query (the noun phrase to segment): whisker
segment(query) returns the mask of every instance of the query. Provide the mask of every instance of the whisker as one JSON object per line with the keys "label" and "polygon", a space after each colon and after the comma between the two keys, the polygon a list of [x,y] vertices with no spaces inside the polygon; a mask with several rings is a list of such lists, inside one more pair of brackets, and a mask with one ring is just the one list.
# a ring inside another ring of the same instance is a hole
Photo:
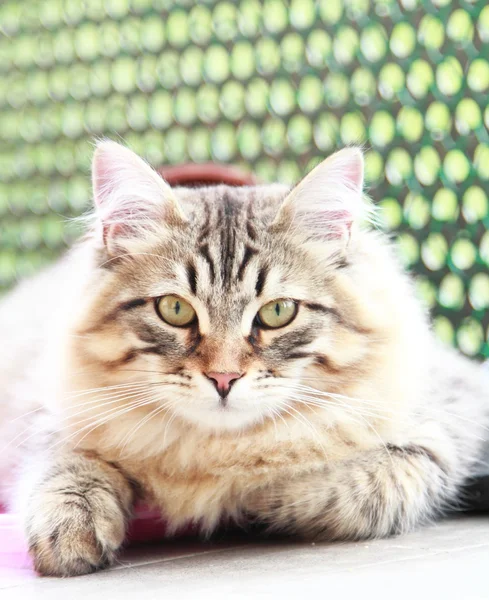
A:
{"label": "whisker", "polygon": [[82,432],[88,429],[88,432],[77,442],[76,447],[92,432],[99,427],[136,409],[143,406],[154,403],[154,399],[147,400],[142,400],[124,407],[117,409],[112,409],[109,414],[105,417],[98,419],[75,431],[71,434],[52,445],[49,449],[52,449],[60,445],[65,443]]}
{"label": "whisker", "polygon": [[[88,401],[84,401],[75,404],[71,404],[60,411],[56,411],[57,416],[62,414],[80,406],[84,407],[89,404],[95,404],[100,403],[100,407],[113,402],[102,402],[99,402],[106,398],[111,399],[115,399],[112,401],[115,402],[120,401],[120,397],[128,392],[126,391],[121,391],[119,396],[118,394],[102,396],[93,400]],[[41,406],[28,412],[18,416],[13,419],[9,420],[8,423],[11,424],[19,420],[39,412],[46,409],[44,406]],[[35,423],[28,426],[24,431],[25,432],[29,429],[36,426]],[[75,416],[80,413],[75,413],[75,415],[70,415],[69,418]],[[162,382],[158,385],[163,385],[164,382]],[[22,435],[22,431],[18,436]],[[18,438],[14,438],[12,441]]]}
{"label": "whisker", "polygon": [[[97,403],[101,400],[113,398],[117,398],[117,394],[105,394],[93,400],[87,401],[84,400],[78,403],[69,405],[61,410],[55,411],[58,415],[80,406],[84,406]],[[134,387],[132,384],[125,386],[128,389],[120,391],[121,395],[127,393],[127,390],[133,388],[136,390],[144,389],[147,385],[148,388],[155,386],[172,385],[174,383],[160,381],[162,382],[152,382],[149,384]],[[32,414],[34,414],[45,409],[44,405],[11,419],[8,423],[13,423]],[[110,389],[110,385],[105,388],[95,388],[92,390],[86,390],[87,394],[88,395],[98,390]]]}
{"label": "whisker", "polygon": [[[93,416],[94,417],[88,417],[68,426],[75,427],[82,423],[95,417],[100,417],[106,414],[111,413],[118,410],[122,408],[121,406],[113,408]],[[22,432],[16,436],[7,444],[3,450],[9,447],[13,442],[24,434],[30,429],[37,426],[36,424],[32,424]],[[38,434],[37,430],[19,442],[16,447],[26,443],[31,438]],[[142,397],[137,400],[131,403],[125,403],[124,406],[130,406],[139,402],[143,399]],[[61,427],[51,432],[53,435],[62,431],[67,427]],[[150,397],[149,393],[146,397]],[[71,416],[67,418],[72,418]],[[62,419],[63,421],[67,419]],[[136,398],[137,396],[133,396]]]}
{"label": "whisker", "polygon": [[[325,456],[328,454],[326,450],[321,441],[319,433],[312,423],[301,413],[292,406],[288,405],[287,408],[281,407],[282,410],[288,414],[298,422],[303,424],[311,430],[316,441],[321,448]],[[294,414],[290,413],[289,409],[293,411]]]}
{"label": "whisker", "polygon": [[66,395],[69,397],[78,397],[91,394],[97,392],[106,392],[110,390],[118,390],[122,389],[129,388],[135,389],[139,387],[150,386],[156,385],[157,382],[138,382],[119,384],[111,386],[106,386],[95,388],[90,388],[77,391]]}
{"label": "whisker", "polygon": [[361,398],[357,398],[336,393],[323,391],[312,387],[296,383],[292,383],[292,386],[318,395],[325,395],[331,397],[336,397],[342,399],[360,403],[365,404],[379,405],[382,406],[383,404],[381,401],[369,400]]}
{"label": "whisker", "polygon": [[[289,396],[289,400],[296,403],[301,404],[308,406],[313,406],[317,408],[324,408],[324,406],[320,406],[316,405],[310,403],[308,399],[303,399],[299,397],[294,395],[295,396]],[[350,419],[353,411],[346,407],[340,406],[337,404],[331,404],[331,408],[344,412],[348,412]],[[355,423],[360,423],[357,419],[352,419]]]}
{"label": "whisker", "polygon": [[[425,416],[430,412],[437,414],[439,419],[439,415],[446,415],[474,425],[489,432],[489,427],[485,426],[480,423],[458,414],[447,410],[444,408],[439,408],[431,406],[424,406],[424,412],[406,409],[407,414],[414,416]],[[365,404],[380,405],[378,410],[382,410],[385,412],[390,412],[387,407],[383,407],[380,401],[369,400],[361,399],[334,393],[326,392],[298,384],[293,383],[291,387],[299,386],[296,389],[301,389],[310,390],[312,393],[342,400],[351,401]],[[486,441],[486,438],[476,437],[482,441]]]}
{"label": "whisker", "polygon": [[[102,267],[114,260],[118,260],[122,258],[129,258],[133,256],[140,256],[140,255],[156,257],[161,260],[164,256],[158,254],[143,252],[137,252],[133,253],[126,253],[122,254],[112,257],[100,265]],[[165,264],[180,264],[176,261],[171,259],[165,256]]]}
{"label": "whisker", "polygon": [[112,413],[124,408],[133,407],[135,408],[137,404],[143,403],[149,398],[154,398],[154,393],[146,392],[140,395],[128,398],[127,401],[122,404],[122,406],[117,406],[101,412],[99,412],[95,415],[89,416],[82,419],[74,423],[68,423],[68,425],[56,431],[57,432],[61,431],[67,427],[72,428],[76,427],[81,424],[87,421],[102,417],[107,414],[112,414]]}
{"label": "whisker", "polygon": [[[344,403],[341,403],[343,408],[348,412],[352,412],[362,420],[367,427],[371,430],[381,443],[390,460],[393,467],[395,469],[391,454],[388,449],[384,441],[378,432],[372,424],[355,408]],[[301,400],[306,404],[307,404],[307,400]],[[340,400],[337,401],[341,402]]]}
{"label": "whisker", "polygon": [[153,416],[165,409],[171,404],[171,400],[165,403],[154,409],[147,415],[138,422],[124,437],[119,444],[119,446],[123,443],[119,451],[120,454],[122,454],[125,448],[131,439],[137,432],[142,426],[151,420]]}
{"label": "whisker", "polygon": [[329,402],[322,399],[318,401],[307,396],[295,395],[289,397],[292,399],[300,400],[302,403],[319,408],[328,408],[344,410],[350,410],[367,417],[371,417],[375,419],[386,421],[392,421],[393,418],[368,411],[359,409],[336,400],[336,402]]}
{"label": "whisker", "polygon": [[[116,403],[119,403],[138,398],[150,395],[155,391],[153,390],[142,389],[134,392],[125,392],[115,397],[109,397],[112,399],[101,402],[98,399],[87,403],[92,405],[73,414],[69,414],[65,416],[60,420],[58,422],[69,420],[81,414],[97,410]],[[84,403],[82,406],[86,406]],[[104,414],[103,412],[98,414]]]}
{"label": "whisker", "polygon": [[172,423],[175,419],[177,417],[177,413],[173,410],[172,409],[170,418],[168,422],[166,423],[163,435],[163,445],[165,448],[166,444],[166,440],[167,434]]}

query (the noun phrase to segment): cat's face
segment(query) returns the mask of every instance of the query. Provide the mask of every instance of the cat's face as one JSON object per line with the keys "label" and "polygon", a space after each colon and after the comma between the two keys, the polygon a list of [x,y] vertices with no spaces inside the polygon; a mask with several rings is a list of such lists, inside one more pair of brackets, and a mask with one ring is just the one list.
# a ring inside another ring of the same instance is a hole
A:
{"label": "cat's face", "polygon": [[[97,364],[98,382],[107,385],[131,382],[144,386],[148,415],[157,408],[199,426],[216,430],[236,430],[301,408],[301,377],[309,373],[310,382],[320,375],[334,389],[350,366],[355,369],[365,350],[365,333],[356,319],[354,299],[344,284],[355,202],[361,203],[362,162],[359,151],[347,150],[322,165],[290,194],[279,185],[232,189],[224,186],[193,190],[172,190],[130,152],[110,142],[99,147],[94,166],[95,195],[98,202],[103,243],[98,252],[97,290],[78,342],[78,351],[87,364]],[[323,203],[316,200],[319,192],[326,198]]]}

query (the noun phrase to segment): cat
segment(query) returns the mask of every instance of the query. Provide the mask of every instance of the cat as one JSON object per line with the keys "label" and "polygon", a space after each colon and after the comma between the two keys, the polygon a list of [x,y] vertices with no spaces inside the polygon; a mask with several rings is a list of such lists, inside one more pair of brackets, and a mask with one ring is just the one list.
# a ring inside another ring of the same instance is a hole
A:
{"label": "cat", "polygon": [[139,499],[161,510],[171,532],[194,521],[205,535],[226,521],[253,523],[298,539],[353,540],[401,534],[456,508],[463,486],[479,467],[487,424],[489,390],[484,369],[435,341],[427,316],[388,239],[369,225],[371,210],[363,195],[363,156],[359,148],[344,148],[326,159],[291,190],[279,184],[244,187],[171,188],[149,165],[128,149],[110,140],[98,142],[92,166],[94,207],[85,236],[60,261],[32,279],[19,284],[0,304],[0,439],[5,443],[0,454],[1,500],[21,516],[36,569],[43,575],[70,576],[88,573],[112,563],[122,545],[135,502]]}

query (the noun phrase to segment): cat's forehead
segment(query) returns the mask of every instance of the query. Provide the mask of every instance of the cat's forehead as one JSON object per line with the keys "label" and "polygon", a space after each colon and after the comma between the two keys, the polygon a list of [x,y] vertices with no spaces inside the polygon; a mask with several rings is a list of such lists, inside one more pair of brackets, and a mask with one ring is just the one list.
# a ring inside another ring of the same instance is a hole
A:
{"label": "cat's forehead", "polygon": [[223,185],[199,188],[175,188],[174,191],[184,211],[196,225],[203,225],[207,228],[233,227],[239,229],[243,228],[248,222],[252,225],[258,227],[263,224],[267,224],[272,221],[289,190],[287,186],[277,184],[235,187]]}
{"label": "cat's forehead", "polygon": [[272,185],[268,186],[239,187],[219,186],[196,189],[176,189],[175,193],[190,221],[190,228],[182,232],[184,237],[180,249],[181,262],[180,277],[182,286],[188,285],[191,291],[197,295],[211,301],[216,310],[231,305],[244,305],[251,296],[261,293],[266,281],[271,282],[271,271],[270,256],[265,251],[265,246],[269,249],[270,236],[267,232],[268,227],[275,217],[288,191],[285,186]]}
{"label": "cat's forehead", "polygon": [[189,222],[186,226],[177,228],[156,245],[148,247],[131,267],[131,278],[138,289],[145,288],[150,296],[170,292],[189,298],[196,297],[202,300],[211,313],[220,320],[227,314],[241,314],[250,299],[295,296],[296,288],[308,287],[311,271],[304,253],[285,236],[270,231],[270,227],[290,189],[282,185],[242,187],[216,186],[205,188],[175,188],[174,192]]}

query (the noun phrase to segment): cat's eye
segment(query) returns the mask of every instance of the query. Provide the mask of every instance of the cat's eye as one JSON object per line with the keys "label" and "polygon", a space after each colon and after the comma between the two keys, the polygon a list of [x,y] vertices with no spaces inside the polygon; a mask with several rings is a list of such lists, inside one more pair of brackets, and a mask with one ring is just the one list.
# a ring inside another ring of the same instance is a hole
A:
{"label": "cat's eye", "polygon": [[183,327],[188,326],[194,322],[196,318],[196,313],[193,307],[186,300],[174,295],[167,295],[160,298],[156,301],[156,310],[160,317],[167,323],[176,327]]}
{"label": "cat's eye", "polygon": [[278,300],[275,300],[264,305],[259,311],[256,318],[258,325],[267,328],[280,328],[285,326],[292,322],[297,313],[298,307],[296,302],[292,300],[282,299]]}

